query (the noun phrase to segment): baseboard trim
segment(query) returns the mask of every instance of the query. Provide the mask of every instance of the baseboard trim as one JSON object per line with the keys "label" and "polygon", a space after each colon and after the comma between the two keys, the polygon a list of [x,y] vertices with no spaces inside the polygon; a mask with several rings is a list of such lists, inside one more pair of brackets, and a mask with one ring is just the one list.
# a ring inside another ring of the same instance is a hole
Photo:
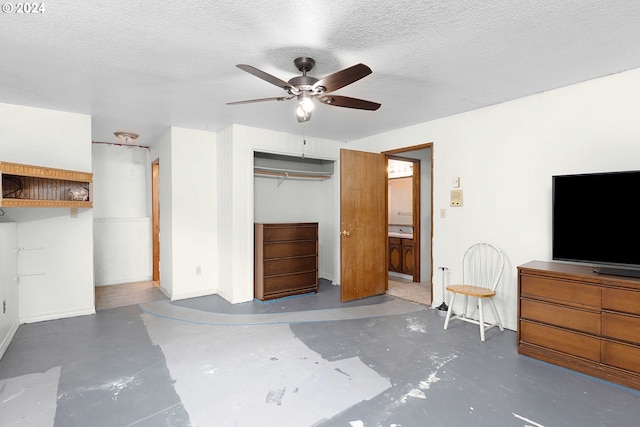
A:
{"label": "baseboard trim", "polygon": [[[205,290],[193,292],[178,294],[174,294],[170,296],[171,301],[176,301],[186,299],[199,297],[212,295],[217,293],[212,289],[207,289],[209,290]],[[163,292],[166,296],[166,292],[161,288],[160,288]]]}
{"label": "baseboard trim", "polygon": [[89,308],[73,311],[58,313],[52,313],[43,315],[35,316],[20,317],[20,324],[34,323],[44,321],[55,320],[60,319],[80,316],[87,315],[95,315],[95,307]]}
{"label": "baseboard trim", "polygon": [[0,345],[0,358],[1,360],[3,356],[18,329],[19,325],[19,323],[17,319],[16,320],[11,327],[8,333],[4,338],[1,344]]}

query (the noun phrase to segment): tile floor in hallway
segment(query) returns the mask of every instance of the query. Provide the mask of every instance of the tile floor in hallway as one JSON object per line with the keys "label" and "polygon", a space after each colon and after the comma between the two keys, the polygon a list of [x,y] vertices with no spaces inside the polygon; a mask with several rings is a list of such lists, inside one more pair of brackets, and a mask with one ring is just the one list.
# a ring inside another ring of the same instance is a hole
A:
{"label": "tile floor in hallway", "polygon": [[215,295],[172,303],[164,300],[99,311],[96,315],[21,325],[0,363],[0,425],[15,426],[369,426],[635,426],[640,418],[640,392],[518,355],[514,331],[489,330],[486,343],[479,340],[477,326],[453,322],[447,332],[442,329],[443,319],[425,306],[385,295],[341,305],[338,288],[324,282],[319,293],[267,302],[253,302],[231,305]]}
{"label": "tile floor in hallway", "polygon": [[150,281],[137,282],[113,285],[101,286],[94,287],[95,299],[95,309],[98,310],[126,306],[134,303],[138,303],[169,299],[161,291],[157,283]]}

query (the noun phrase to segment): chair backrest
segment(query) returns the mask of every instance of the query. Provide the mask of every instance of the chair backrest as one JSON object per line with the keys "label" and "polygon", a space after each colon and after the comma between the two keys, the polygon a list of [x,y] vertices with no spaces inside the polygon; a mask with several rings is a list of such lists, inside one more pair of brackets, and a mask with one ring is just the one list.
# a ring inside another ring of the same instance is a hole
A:
{"label": "chair backrest", "polygon": [[463,280],[463,284],[483,287],[495,291],[502,273],[504,265],[504,260],[503,255],[500,249],[491,243],[482,242],[471,245],[465,252],[463,259],[463,271],[462,276]]}

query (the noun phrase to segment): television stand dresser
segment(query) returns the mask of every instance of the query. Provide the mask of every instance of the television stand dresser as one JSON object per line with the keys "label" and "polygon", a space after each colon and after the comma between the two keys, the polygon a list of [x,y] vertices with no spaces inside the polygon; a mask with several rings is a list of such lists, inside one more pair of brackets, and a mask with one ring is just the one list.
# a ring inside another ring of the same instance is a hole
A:
{"label": "television stand dresser", "polygon": [[640,279],[600,274],[594,272],[592,267],[552,262],[533,261],[518,267],[518,353],[626,386],[640,390]]}

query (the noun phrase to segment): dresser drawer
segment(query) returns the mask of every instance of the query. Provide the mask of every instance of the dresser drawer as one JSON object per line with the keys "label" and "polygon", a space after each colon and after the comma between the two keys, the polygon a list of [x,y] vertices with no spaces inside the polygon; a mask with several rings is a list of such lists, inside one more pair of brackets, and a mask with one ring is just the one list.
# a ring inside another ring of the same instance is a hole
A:
{"label": "dresser drawer", "polygon": [[631,342],[640,345],[640,317],[629,316],[615,313],[603,312],[602,315],[602,336]]}
{"label": "dresser drawer", "polygon": [[602,308],[604,309],[626,313],[640,315],[640,291],[636,291],[610,288],[602,288]]}
{"label": "dresser drawer", "polygon": [[297,241],[293,242],[291,241],[267,243],[264,244],[264,258],[267,259],[280,258],[296,256],[317,255],[317,244],[315,240],[311,241]]}
{"label": "dresser drawer", "polygon": [[285,274],[289,274],[293,273],[315,271],[317,268],[317,257],[314,255],[305,257],[286,258],[270,260],[264,260],[264,277]]}
{"label": "dresser drawer", "polygon": [[303,240],[317,240],[317,224],[306,226],[284,226],[280,227],[276,226],[265,226],[263,231],[264,235],[264,242]]}
{"label": "dresser drawer", "polygon": [[578,333],[535,323],[524,320],[519,321],[520,331],[520,341],[555,350],[560,352],[590,360],[596,362],[600,361],[600,339]]}
{"label": "dresser drawer", "polygon": [[622,369],[634,372],[640,374],[640,347],[619,343],[613,342],[606,340],[602,340],[602,363]]}
{"label": "dresser drawer", "polygon": [[284,293],[294,294],[301,289],[305,289],[309,288],[309,292],[313,290],[317,290],[317,272],[306,272],[308,273],[303,273],[280,276],[266,277],[264,279],[265,296],[270,295],[278,295]]}
{"label": "dresser drawer", "polygon": [[601,291],[599,286],[550,278],[534,276],[521,275],[520,280],[520,295],[536,299],[541,299],[578,307],[591,308],[596,310],[600,308],[601,296]]}
{"label": "dresser drawer", "polygon": [[579,331],[599,336],[601,328],[601,318],[599,312],[591,312],[552,304],[533,300],[521,299],[520,304],[520,314],[521,318]]}

